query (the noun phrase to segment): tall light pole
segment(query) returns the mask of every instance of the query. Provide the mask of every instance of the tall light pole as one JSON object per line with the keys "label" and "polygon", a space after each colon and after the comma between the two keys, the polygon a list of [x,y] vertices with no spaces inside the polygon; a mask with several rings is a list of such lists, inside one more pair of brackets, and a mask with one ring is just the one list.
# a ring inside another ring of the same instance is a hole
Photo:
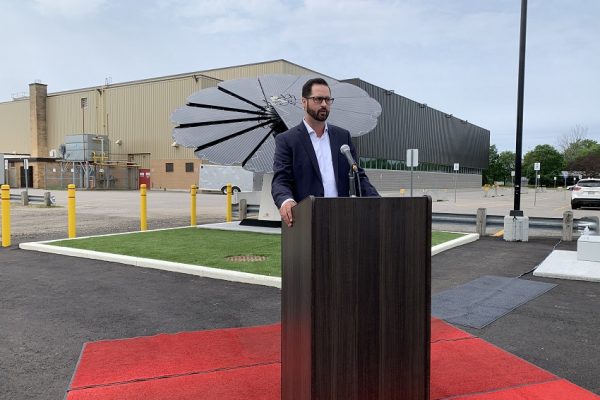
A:
{"label": "tall light pole", "polygon": [[521,184],[522,168],[522,144],[523,122],[523,110],[524,88],[526,38],[527,4],[527,0],[521,0],[520,42],[519,61],[518,90],[517,118],[516,137],[515,173],[514,198],[514,206],[510,213],[511,216],[523,216],[523,212],[520,207]]}

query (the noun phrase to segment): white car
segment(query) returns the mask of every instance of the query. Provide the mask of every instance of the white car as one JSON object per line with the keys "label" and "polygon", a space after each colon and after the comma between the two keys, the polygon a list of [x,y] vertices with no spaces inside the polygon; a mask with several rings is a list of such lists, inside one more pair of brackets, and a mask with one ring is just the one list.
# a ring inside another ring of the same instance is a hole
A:
{"label": "white car", "polygon": [[571,205],[572,209],[577,209],[583,206],[600,206],[600,178],[586,178],[578,181],[576,185],[574,185],[571,191]]}

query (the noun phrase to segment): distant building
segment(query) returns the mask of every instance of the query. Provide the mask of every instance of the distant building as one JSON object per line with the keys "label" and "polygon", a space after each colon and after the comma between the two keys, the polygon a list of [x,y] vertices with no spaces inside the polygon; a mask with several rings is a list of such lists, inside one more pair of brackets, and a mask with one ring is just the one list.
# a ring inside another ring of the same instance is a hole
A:
{"label": "distant building", "polygon": [[[170,120],[171,113],[186,102],[187,97],[198,90],[215,86],[221,81],[269,74],[324,75],[285,60],[271,61],[120,83],[107,83],[101,86],[48,93],[46,84],[30,83],[29,96],[15,97],[13,101],[0,103],[0,151],[8,165],[4,180],[13,187],[25,187],[24,159],[28,160],[27,182],[29,187],[48,188],[65,188],[68,183],[75,183],[79,188],[136,189],[142,182],[154,189],[187,189],[198,182],[201,161],[196,158],[193,149],[184,148],[173,142],[171,135],[174,126]],[[487,167],[489,131],[430,108],[358,79],[346,81],[361,87],[381,103],[383,111],[376,129],[371,133],[355,140],[362,164],[380,190],[395,190],[406,186],[408,174],[403,163],[407,148],[419,148],[420,165],[415,172],[415,187],[440,189],[454,187],[454,178],[459,176],[459,187],[478,187],[481,183],[481,171]],[[452,173],[454,163],[461,163],[458,175]]]}

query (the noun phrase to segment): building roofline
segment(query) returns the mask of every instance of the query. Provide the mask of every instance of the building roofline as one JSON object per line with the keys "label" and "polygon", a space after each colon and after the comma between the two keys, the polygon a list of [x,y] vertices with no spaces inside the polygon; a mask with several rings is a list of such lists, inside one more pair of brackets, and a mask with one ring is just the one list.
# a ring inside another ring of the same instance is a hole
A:
{"label": "building roofline", "polygon": [[48,97],[59,95],[97,90],[110,87],[120,87],[146,83],[158,82],[167,80],[184,78],[189,77],[202,77],[221,82],[222,80],[206,74],[208,74],[215,71],[246,67],[264,64],[271,64],[279,62],[283,62],[289,64],[305,69],[319,75],[334,79],[337,79],[314,70],[284,59],[277,59],[267,61],[243,64],[197,71],[149,78],[142,79],[87,87],[62,91],[48,93]]}
{"label": "building roofline", "polygon": [[388,94],[400,97],[414,103],[419,104],[434,111],[445,115],[446,117],[457,120],[481,129],[486,131],[490,133],[489,129],[481,127],[481,126],[474,124],[468,120],[457,117],[444,111],[439,110],[424,103],[419,102],[402,95],[398,94],[393,90],[383,88],[360,78],[351,78],[347,79],[340,80],[344,82],[359,81],[380,89],[386,91],[386,94]]}

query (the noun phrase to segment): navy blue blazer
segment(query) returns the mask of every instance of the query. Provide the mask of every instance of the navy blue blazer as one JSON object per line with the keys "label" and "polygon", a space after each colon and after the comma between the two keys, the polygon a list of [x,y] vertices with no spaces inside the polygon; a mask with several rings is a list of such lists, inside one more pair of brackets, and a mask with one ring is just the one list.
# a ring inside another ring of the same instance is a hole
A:
{"label": "navy blue blazer", "polygon": [[[303,122],[298,125],[275,137],[276,145],[273,167],[274,173],[272,184],[272,195],[277,207],[281,207],[282,202],[290,198],[298,202],[311,195],[318,197],[324,197],[324,189],[316,155],[308,132]],[[346,158],[340,151],[340,147],[344,144],[349,145],[354,159],[356,160],[356,153],[349,132],[345,129],[328,124],[328,133],[331,147],[333,167],[339,197],[349,197],[349,186],[348,173],[350,167]],[[363,196],[380,196],[376,190],[370,183],[363,169],[359,168],[359,174]]]}

